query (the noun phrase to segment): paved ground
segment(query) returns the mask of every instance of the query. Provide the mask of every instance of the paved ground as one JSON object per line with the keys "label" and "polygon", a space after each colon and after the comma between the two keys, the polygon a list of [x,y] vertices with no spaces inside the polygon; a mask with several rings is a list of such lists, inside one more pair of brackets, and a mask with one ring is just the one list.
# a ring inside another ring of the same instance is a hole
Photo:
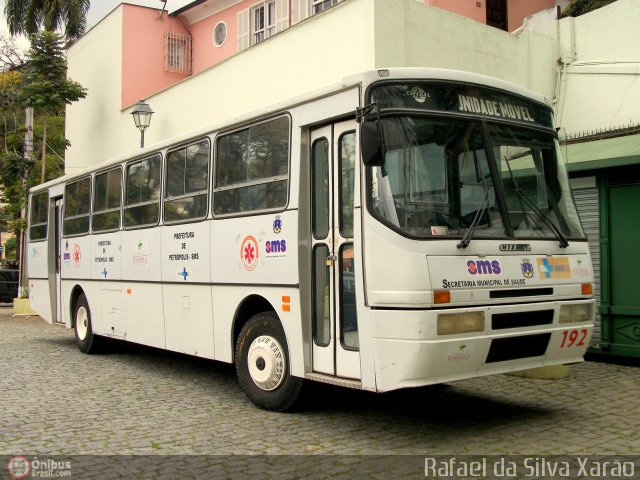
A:
{"label": "paved ground", "polygon": [[302,412],[290,414],[268,413],[253,407],[245,398],[235,381],[235,372],[230,365],[123,343],[110,353],[99,355],[84,355],[76,348],[72,330],[48,325],[38,317],[13,318],[11,309],[0,309],[0,455],[138,455],[145,454],[182,455],[322,454],[444,455],[638,454],[640,447],[640,367],[589,362],[571,367],[570,378],[556,381],[535,380],[503,375],[387,394],[374,394],[315,384],[308,393],[310,398]]}

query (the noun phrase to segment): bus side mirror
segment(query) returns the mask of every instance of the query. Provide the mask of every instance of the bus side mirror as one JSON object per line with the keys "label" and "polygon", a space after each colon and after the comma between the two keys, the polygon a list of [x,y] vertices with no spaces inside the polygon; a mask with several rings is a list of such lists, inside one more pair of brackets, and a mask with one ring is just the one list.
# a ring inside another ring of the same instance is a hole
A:
{"label": "bus side mirror", "polygon": [[382,126],[379,121],[365,121],[361,124],[360,131],[360,141],[363,163],[368,166],[383,166],[386,151]]}

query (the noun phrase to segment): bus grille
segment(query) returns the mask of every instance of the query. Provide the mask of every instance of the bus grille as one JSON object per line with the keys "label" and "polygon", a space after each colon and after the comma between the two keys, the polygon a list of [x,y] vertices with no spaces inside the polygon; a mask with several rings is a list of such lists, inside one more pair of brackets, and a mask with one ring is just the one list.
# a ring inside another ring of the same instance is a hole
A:
{"label": "bus grille", "polygon": [[492,329],[496,330],[503,329],[526,327],[541,325],[553,324],[554,310],[537,310],[539,311],[515,312],[496,314],[492,314]]}
{"label": "bus grille", "polygon": [[544,355],[551,337],[551,333],[538,334],[496,339],[491,342],[491,346],[487,358],[486,363],[492,363]]}
{"label": "bus grille", "polygon": [[496,290],[490,291],[490,298],[494,299],[513,298],[535,296],[553,295],[554,291],[552,287],[542,287],[540,288],[512,289]]}

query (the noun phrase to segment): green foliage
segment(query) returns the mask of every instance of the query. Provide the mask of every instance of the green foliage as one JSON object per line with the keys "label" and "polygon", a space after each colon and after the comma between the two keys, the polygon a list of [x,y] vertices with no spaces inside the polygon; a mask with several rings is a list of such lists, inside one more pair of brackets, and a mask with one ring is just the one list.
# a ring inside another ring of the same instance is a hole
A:
{"label": "green foliage", "polygon": [[[41,156],[37,155],[37,160],[28,161],[24,157],[23,144],[24,140],[23,131],[17,133],[9,132],[5,135],[8,149],[0,151],[0,203],[7,203],[5,210],[8,229],[17,233],[22,225],[19,221],[22,207],[28,189],[40,183]],[[57,155],[63,156],[65,150],[69,143],[64,136],[64,128],[65,120],[64,116],[47,116],[47,138],[46,173],[45,182],[57,178],[64,174],[64,160]],[[39,143],[42,149],[43,117],[37,117],[34,122],[34,143]],[[26,184],[22,183],[22,178],[26,178]],[[4,128],[0,124],[0,129]]]}
{"label": "green foliage", "polygon": [[9,29],[12,34],[33,34],[42,29],[50,32],[61,30],[63,25],[66,38],[73,41],[81,37],[86,28],[86,14],[90,5],[90,0],[6,0],[5,7],[5,13]]}
{"label": "green foliage", "polygon": [[561,14],[561,18],[568,17],[576,17],[585,14],[602,7],[614,2],[615,0],[574,0],[571,4],[564,9]]}
{"label": "green foliage", "polygon": [[15,260],[16,258],[16,254],[17,242],[15,237],[12,237],[5,242],[5,250],[3,253],[4,258],[8,260]]}
{"label": "green foliage", "polygon": [[[40,183],[42,167],[42,154],[44,149],[46,166],[44,180],[49,181],[64,174],[64,152],[69,143],[64,136],[65,124],[64,109],[66,105],[86,96],[86,90],[77,83],[66,78],[66,58],[61,35],[49,32],[42,32],[32,37],[32,46],[27,60],[20,69],[0,73],[0,84],[3,98],[2,111],[4,121],[0,121],[0,203],[6,203],[3,217],[6,229],[17,233],[26,226],[26,219],[21,217],[21,210],[25,206],[27,189]],[[33,106],[36,113],[33,127],[34,149],[31,161],[25,159],[24,145],[26,128],[24,108],[28,106]]]}
{"label": "green foliage", "polygon": [[57,33],[44,31],[31,35],[31,45],[23,78],[20,96],[24,106],[34,107],[37,111],[47,114],[53,114],[61,112],[66,105],[85,97],[88,91],[77,82],[66,78],[67,67],[62,35]]}

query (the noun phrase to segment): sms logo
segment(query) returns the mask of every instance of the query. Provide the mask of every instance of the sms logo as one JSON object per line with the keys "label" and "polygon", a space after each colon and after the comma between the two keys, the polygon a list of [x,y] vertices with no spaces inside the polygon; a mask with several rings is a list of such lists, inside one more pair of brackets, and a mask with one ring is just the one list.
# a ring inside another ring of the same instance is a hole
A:
{"label": "sms logo", "polygon": [[265,242],[265,248],[267,253],[284,253],[287,249],[286,240],[274,240]]}
{"label": "sms logo", "polygon": [[468,273],[471,275],[497,275],[502,273],[501,266],[498,260],[481,260],[475,261],[470,259],[467,263]]}

